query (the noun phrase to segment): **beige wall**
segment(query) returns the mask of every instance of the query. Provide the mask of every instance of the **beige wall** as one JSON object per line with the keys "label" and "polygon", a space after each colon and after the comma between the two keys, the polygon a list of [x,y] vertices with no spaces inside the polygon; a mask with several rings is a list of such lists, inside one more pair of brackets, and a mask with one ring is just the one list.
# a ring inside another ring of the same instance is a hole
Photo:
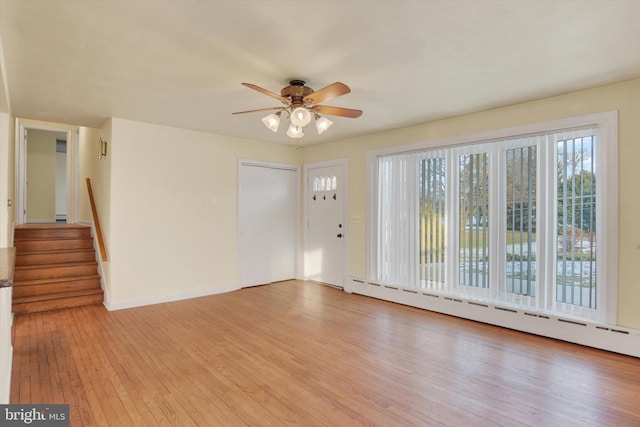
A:
{"label": "beige wall", "polygon": [[[79,146],[78,153],[79,159],[78,182],[79,199],[78,201],[79,221],[85,223],[94,222],[90,204],[86,179],[90,179],[99,220],[105,241],[107,257],[109,256],[109,235],[104,231],[109,229],[110,213],[110,154],[99,159],[100,139],[109,142],[111,133],[111,120],[107,120],[101,129],[97,129],[85,127],[79,127],[78,134]],[[106,300],[109,304],[110,288],[110,263],[108,259],[101,264],[101,273],[106,292]]]}
{"label": "beige wall", "polygon": [[[79,222],[86,223],[94,223],[94,220],[88,193],[87,178],[90,180],[100,226],[104,228],[104,223],[109,220],[109,212],[108,205],[110,196],[109,191],[109,164],[108,157],[99,158],[100,138],[106,139],[102,129],[79,127],[78,133],[79,147],[78,154],[79,158],[78,187],[79,196],[78,200]],[[110,264],[108,260],[109,250],[104,233],[107,261],[101,261],[100,270],[105,290],[105,301],[109,302],[109,290]],[[105,128],[110,128],[110,120],[105,123]],[[97,239],[94,243],[98,246]],[[101,259],[100,255],[96,256]]]}
{"label": "beige wall", "polygon": [[27,135],[27,190],[26,194],[27,198],[26,211],[27,221],[55,221],[55,201],[56,155],[56,136],[54,132],[33,129],[29,129]]}
{"label": "beige wall", "polygon": [[14,118],[11,113],[9,95],[7,90],[5,66],[2,40],[0,36],[0,247],[7,247],[12,245],[13,241],[13,225],[15,220],[14,209],[15,204],[14,189],[15,159],[14,138]]}
{"label": "beige wall", "polygon": [[15,168],[14,119],[9,113],[0,113],[0,247],[8,247],[13,245],[13,227],[15,219],[14,209],[15,203],[14,186],[15,188]]}
{"label": "beige wall", "polygon": [[90,179],[93,194],[99,221],[105,241],[107,261],[101,261],[100,270],[105,291],[105,303],[110,304],[110,271],[108,235],[104,233],[105,225],[109,223],[110,179],[110,156],[105,156],[99,159],[100,139],[110,141],[110,134],[111,120],[108,120],[101,129],[97,129],[85,127],[78,127],[78,155],[79,159],[78,178],[78,189],[79,193],[78,204],[78,221],[84,223],[94,223],[93,215],[89,198],[88,189],[86,179]]}
{"label": "beige wall", "polygon": [[366,154],[369,150],[389,146],[413,143],[575,116],[613,110],[619,110],[619,209],[618,318],[618,324],[640,330],[640,285],[640,226],[637,221],[640,210],[640,200],[635,189],[640,178],[640,169],[637,165],[640,153],[640,79],[573,93],[493,110],[446,119],[411,127],[325,144],[311,146],[303,149],[303,162],[308,163],[344,157],[349,160],[349,218],[359,216],[364,220],[359,223],[349,222],[348,275],[366,278],[366,208],[365,204],[366,186]]}
{"label": "beige wall", "polygon": [[242,158],[283,163],[299,164],[299,152],[294,147],[257,142],[112,118],[109,142],[110,182],[110,206],[104,227],[108,242],[110,275],[109,279],[110,303],[116,307],[137,302],[145,302],[178,296],[212,293],[235,288],[238,284],[237,235],[238,199],[238,160]]}
{"label": "beige wall", "polygon": [[79,211],[78,218],[80,222],[92,222],[92,215],[86,182],[86,178],[90,178],[94,193],[102,193],[93,187],[98,186],[98,173],[103,161],[98,159],[100,129],[81,127],[79,129],[79,182],[78,186],[79,190]]}

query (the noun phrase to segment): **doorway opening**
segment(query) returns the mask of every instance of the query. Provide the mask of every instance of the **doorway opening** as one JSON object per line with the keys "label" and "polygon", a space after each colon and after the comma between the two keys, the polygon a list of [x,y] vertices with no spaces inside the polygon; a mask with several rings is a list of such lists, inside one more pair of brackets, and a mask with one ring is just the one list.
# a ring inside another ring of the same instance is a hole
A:
{"label": "doorway opening", "polygon": [[77,130],[73,133],[69,126],[51,124],[41,125],[20,123],[18,118],[17,165],[17,203],[16,224],[35,223],[76,223],[75,213],[77,209],[77,185],[75,181],[77,166],[73,160],[77,141]]}

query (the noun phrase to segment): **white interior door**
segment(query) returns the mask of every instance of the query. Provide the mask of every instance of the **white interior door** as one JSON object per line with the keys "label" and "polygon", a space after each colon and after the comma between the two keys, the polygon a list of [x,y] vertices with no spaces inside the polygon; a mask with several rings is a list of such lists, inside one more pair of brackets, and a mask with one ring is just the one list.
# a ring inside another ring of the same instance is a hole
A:
{"label": "white interior door", "polygon": [[271,258],[271,282],[296,278],[297,252],[297,242],[299,238],[298,192],[297,175],[294,170],[280,169],[272,169],[270,183],[272,187],[268,193],[272,199],[268,202],[271,208],[270,223],[271,239],[270,252]]}
{"label": "white interior door", "polygon": [[341,164],[329,166],[319,167],[310,167],[307,171],[307,190],[305,194],[306,199],[307,224],[305,260],[305,274],[308,279],[336,286],[343,287],[345,270],[344,268],[346,225],[344,220],[345,194],[344,166]]}
{"label": "white interior door", "polygon": [[239,185],[239,279],[241,288],[295,278],[297,261],[298,221],[297,170],[250,164],[240,164]]}

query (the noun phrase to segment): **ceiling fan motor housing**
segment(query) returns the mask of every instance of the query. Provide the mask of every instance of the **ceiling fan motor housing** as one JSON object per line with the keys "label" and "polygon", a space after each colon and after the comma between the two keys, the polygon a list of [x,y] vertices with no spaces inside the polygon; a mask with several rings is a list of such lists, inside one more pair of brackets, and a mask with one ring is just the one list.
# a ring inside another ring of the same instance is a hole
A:
{"label": "ceiling fan motor housing", "polygon": [[304,105],[303,98],[314,92],[314,90],[306,86],[304,81],[300,80],[290,80],[290,86],[285,87],[281,91],[281,96],[286,98],[290,98],[292,106]]}

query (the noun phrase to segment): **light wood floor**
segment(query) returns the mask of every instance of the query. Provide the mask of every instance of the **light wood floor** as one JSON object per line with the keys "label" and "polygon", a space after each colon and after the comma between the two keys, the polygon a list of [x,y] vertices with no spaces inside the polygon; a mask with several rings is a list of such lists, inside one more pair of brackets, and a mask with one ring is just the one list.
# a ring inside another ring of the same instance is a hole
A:
{"label": "light wood floor", "polygon": [[14,358],[11,403],[69,403],[71,410],[71,425],[156,426],[196,425],[201,426],[318,426],[398,425],[431,426],[640,426],[640,359],[609,353],[350,294],[315,283],[289,281],[214,296],[113,312],[98,306],[16,316],[14,323]]}

